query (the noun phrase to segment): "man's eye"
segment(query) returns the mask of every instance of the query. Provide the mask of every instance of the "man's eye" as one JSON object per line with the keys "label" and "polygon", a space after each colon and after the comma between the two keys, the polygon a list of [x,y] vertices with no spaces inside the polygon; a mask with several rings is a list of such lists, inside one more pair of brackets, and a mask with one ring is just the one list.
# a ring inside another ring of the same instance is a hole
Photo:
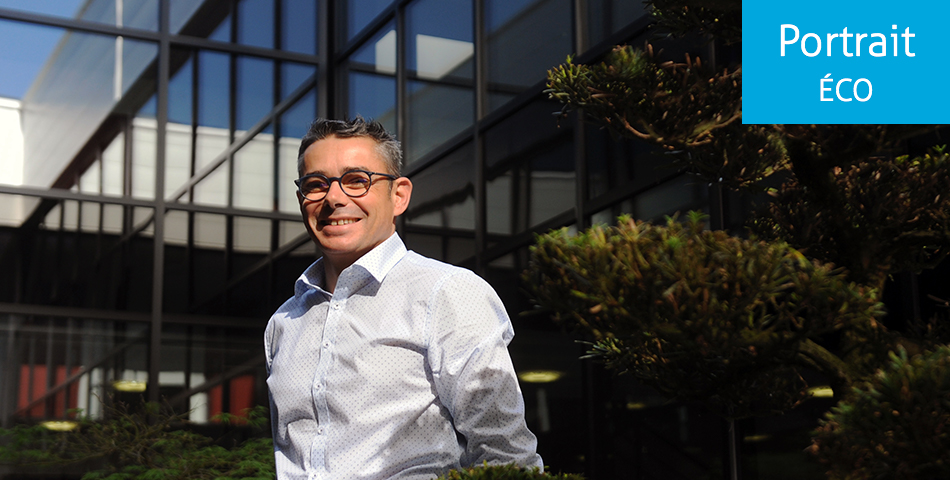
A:
{"label": "man's eye", "polygon": [[318,191],[327,190],[328,184],[325,180],[321,179],[310,179],[304,183],[304,191]]}
{"label": "man's eye", "polygon": [[360,174],[348,174],[343,177],[342,182],[346,185],[350,187],[364,187],[369,183],[369,179],[367,176]]}

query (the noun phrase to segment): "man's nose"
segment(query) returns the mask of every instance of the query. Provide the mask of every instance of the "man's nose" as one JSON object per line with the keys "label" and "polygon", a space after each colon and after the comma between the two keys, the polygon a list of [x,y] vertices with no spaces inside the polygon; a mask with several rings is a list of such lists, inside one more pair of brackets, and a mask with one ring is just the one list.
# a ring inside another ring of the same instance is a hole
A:
{"label": "man's nose", "polygon": [[345,201],[349,198],[343,190],[342,185],[340,180],[331,180],[324,201],[330,204],[338,204]]}

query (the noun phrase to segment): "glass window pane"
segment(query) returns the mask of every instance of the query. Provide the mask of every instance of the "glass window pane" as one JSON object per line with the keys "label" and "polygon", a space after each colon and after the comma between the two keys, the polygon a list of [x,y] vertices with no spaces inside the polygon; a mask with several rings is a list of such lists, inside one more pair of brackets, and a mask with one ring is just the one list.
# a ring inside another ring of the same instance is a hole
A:
{"label": "glass window pane", "polygon": [[421,0],[410,5],[407,14],[407,68],[422,78],[437,80],[447,77],[471,80],[474,76],[473,9],[471,0]]}
{"label": "glass window pane", "polygon": [[317,8],[318,2],[313,0],[282,0],[281,49],[306,54],[317,54],[318,28]]}
{"label": "glass window pane", "polygon": [[387,7],[392,3],[392,0],[347,0],[344,6],[341,1],[341,14],[344,18],[344,25],[346,25],[344,42],[351,39],[365,27]]}
{"label": "glass window pane", "polygon": [[382,29],[373,39],[354,53],[351,59],[353,63],[364,64],[362,65],[357,65],[361,68],[367,68],[378,73],[394,74],[396,70],[396,57],[397,53],[396,42],[396,31],[392,24]]}
{"label": "glass window pane", "polygon": [[[201,171],[225,151],[230,143],[227,130],[218,128],[198,127],[196,139],[196,151],[195,168],[196,172]],[[216,170],[197,184],[194,188],[193,202],[212,205],[227,206],[227,160],[214,169]]]}
{"label": "glass window pane", "polygon": [[261,133],[234,154],[233,207],[268,211],[273,210],[274,202],[273,191],[275,164],[274,155],[273,134]]}
{"label": "glass window pane", "polygon": [[406,213],[406,220],[409,225],[421,225],[473,230],[475,222],[474,183],[475,164],[472,144],[468,143],[442,160],[411,177],[414,186],[410,207]]}
{"label": "glass window pane", "polygon": [[589,44],[594,45],[604,40],[609,36],[642,17],[646,16],[648,12],[644,3],[640,2],[624,0],[588,0],[586,4],[590,39]]}
{"label": "glass window pane", "polygon": [[100,223],[101,204],[94,202],[83,202],[81,208],[80,230],[87,232],[98,232]]}
{"label": "glass window pane", "polygon": [[485,8],[488,62],[489,92],[491,97],[490,108],[495,109],[525,89],[543,80],[548,69],[562,62],[572,50],[571,0],[486,0]]}
{"label": "glass window pane", "polygon": [[[34,26],[0,20],[0,71],[4,72],[0,88],[0,95],[22,101],[29,111],[20,117],[23,158],[42,159],[23,163],[22,181],[27,186],[48,187],[62,173],[67,163],[75,157],[136,82],[141,86],[136,98],[147,97],[149,85],[154,85],[154,79],[143,73],[156,57],[157,48],[154,44],[109,36],[66,31],[62,29]],[[126,100],[134,110],[137,106],[131,98]],[[54,134],[57,141],[49,141]]]}
{"label": "glass window pane", "polygon": [[109,234],[121,234],[123,231],[123,222],[125,207],[118,205],[104,205],[102,217],[102,222],[103,232]]}
{"label": "glass window pane", "polygon": [[368,119],[375,119],[385,126],[388,131],[396,132],[396,83],[394,77],[351,72],[349,84],[349,102],[347,111],[350,118],[360,115]]}
{"label": "glass window pane", "polygon": [[227,129],[229,125],[230,85],[229,78],[230,60],[228,55],[214,52],[202,51],[199,55],[198,96],[198,117],[199,125]]}
{"label": "glass window pane", "polygon": [[133,121],[131,136],[132,140],[132,160],[131,164],[132,172],[131,196],[135,198],[150,199],[155,198],[156,146],[157,142],[156,121],[152,118],[137,117]]}
{"label": "glass window pane", "polygon": [[566,211],[570,210],[574,207],[576,186],[572,142],[563,142],[550,151],[531,161],[530,183],[530,209],[528,213],[528,226],[533,227]]}
{"label": "glass window pane", "polygon": [[84,171],[81,176],[79,182],[79,191],[83,193],[94,194],[100,194],[100,189],[101,171],[100,162],[97,160]]}
{"label": "glass window pane", "polygon": [[234,217],[234,247],[235,251],[246,252],[268,252],[270,249],[271,225],[271,220],[243,217]]}
{"label": "glass window pane", "polygon": [[316,67],[312,65],[299,64],[293,63],[283,63],[281,66],[281,99],[284,99],[302,85],[312,76],[316,73]]}
{"label": "glass window pane", "polygon": [[475,113],[473,88],[454,87],[415,81],[410,81],[409,86],[409,95],[407,100],[408,116],[408,130],[405,145],[405,162],[407,166],[422,157],[444,142],[472,125]]}
{"label": "glass window pane", "polygon": [[238,17],[238,43],[265,48],[274,48],[274,0],[241,0],[237,5]]}
{"label": "glass window pane", "polygon": [[125,139],[124,133],[120,132],[103,151],[102,156],[102,193],[105,195],[122,196],[124,193],[124,161]]}
{"label": "glass window pane", "polygon": [[587,144],[588,194],[590,198],[595,198],[608,192],[614,188],[621,187],[626,189],[641,188],[676,172],[676,167],[655,148],[643,141],[621,140],[612,137],[608,132],[593,125],[585,125]]}
{"label": "glass window pane", "polygon": [[310,124],[316,115],[316,99],[315,92],[310,92],[280,117],[281,131],[282,135],[279,141],[278,189],[277,194],[279,212],[295,213],[300,211],[296,197],[296,186],[292,181],[298,177],[297,160],[300,140],[306,132]]}
{"label": "glass window pane", "polygon": [[[237,87],[236,126],[237,130],[245,131],[249,129],[260,121],[265,115],[271,111],[274,105],[274,61],[250,57],[238,57],[237,62],[237,76],[236,81]],[[272,127],[267,127],[268,131]]]}
{"label": "glass window pane", "polygon": [[223,249],[225,245],[226,233],[226,220],[224,216],[220,215],[200,213],[196,213],[194,224],[194,242],[197,247],[212,249]]}

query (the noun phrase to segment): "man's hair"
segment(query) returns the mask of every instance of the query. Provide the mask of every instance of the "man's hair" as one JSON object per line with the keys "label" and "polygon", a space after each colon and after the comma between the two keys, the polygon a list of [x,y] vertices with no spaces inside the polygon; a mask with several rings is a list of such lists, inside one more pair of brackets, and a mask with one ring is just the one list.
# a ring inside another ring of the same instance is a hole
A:
{"label": "man's hair", "polygon": [[369,137],[377,143],[377,151],[386,166],[386,173],[401,177],[402,159],[402,153],[400,144],[393,135],[386,130],[383,125],[374,120],[364,120],[360,115],[351,120],[338,120],[319,118],[312,122],[307,133],[303,136],[298,154],[297,165],[299,175],[303,175],[304,165],[304,154],[308,147],[317,141],[333,136],[340,138]]}

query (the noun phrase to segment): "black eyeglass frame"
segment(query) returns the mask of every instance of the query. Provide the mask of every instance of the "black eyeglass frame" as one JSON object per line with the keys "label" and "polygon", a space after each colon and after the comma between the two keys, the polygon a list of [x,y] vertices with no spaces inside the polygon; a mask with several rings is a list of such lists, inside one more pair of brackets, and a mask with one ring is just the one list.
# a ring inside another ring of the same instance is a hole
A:
{"label": "black eyeglass frame", "polygon": [[[294,180],[300,195],[308,200],[316,202],[324,199],[332,186],[332,184],[335,180],[340,186],[342,192],[351,198],[359,198],[368,194],[374,183],[373,175],[384,177],[392,182],[400,177],[391,174],[354,169],[344,172],[340,177],[328,177],[322,174],[317,173],[309,174]],[[349,193],[342,183],[342,178],[347,175],[354,173],[362,173],[367,175],[369,182],[364,192],[360,194],[356,195]],[[309,178],[321,178],[325,180],[328,186],[326,191],[318,198],[312,198],[307,196],[302,190],[302,183]]]}

